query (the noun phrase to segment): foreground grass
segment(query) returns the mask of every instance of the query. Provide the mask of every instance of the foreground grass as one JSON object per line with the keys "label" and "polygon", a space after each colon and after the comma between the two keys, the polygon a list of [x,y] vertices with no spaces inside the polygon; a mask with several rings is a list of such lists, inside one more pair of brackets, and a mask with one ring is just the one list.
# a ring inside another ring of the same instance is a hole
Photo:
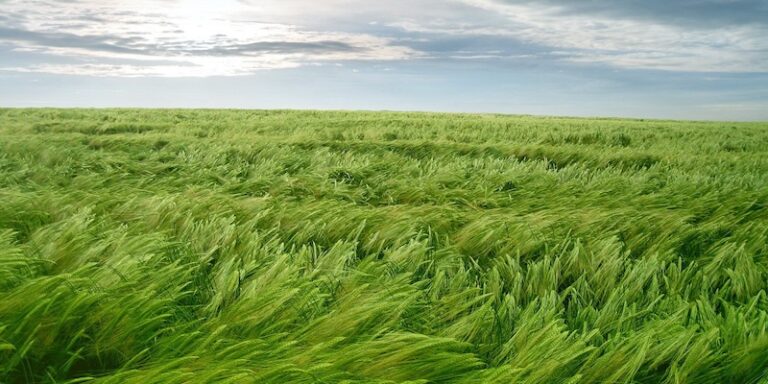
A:
{"label": "foreground grass", "polygon": [[127,382],[390,383],[394,382],[511,383],[768,383],[768,124],[747,124],[397,113],[163,110],[0,110],[0,382]]}

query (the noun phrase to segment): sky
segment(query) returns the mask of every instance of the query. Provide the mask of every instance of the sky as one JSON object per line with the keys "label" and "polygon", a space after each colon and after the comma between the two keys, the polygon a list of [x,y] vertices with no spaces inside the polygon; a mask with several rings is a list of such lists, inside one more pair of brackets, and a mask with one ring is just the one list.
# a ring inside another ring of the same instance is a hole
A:
{"label": "sky", "polygon": [[386,0],[157,0],[153,1],[75,0],[0,0],[0,107],[169,107],[406,110],[585,116],[613,116],[709,120],[768,120],[768,0]]}

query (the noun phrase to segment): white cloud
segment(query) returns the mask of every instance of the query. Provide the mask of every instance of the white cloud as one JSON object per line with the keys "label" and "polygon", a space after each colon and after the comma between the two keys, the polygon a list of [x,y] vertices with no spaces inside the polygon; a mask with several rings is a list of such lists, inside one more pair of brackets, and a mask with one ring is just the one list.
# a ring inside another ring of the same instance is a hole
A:
{"label": "white cloud", "polygon": [[0,40],[11,41],[16,50],[54,56],[71,62],[64,64],[43,63],[12,67],[4,70],[104,76],[205,76],[248,74],[258,70],[296,67],[309,62],[330,62],[356,60],[401,60],[419,55],[415,50],[394,44],[391,40],[369,34],[309,30],[296,25],[251,20],[259,15],[259,7],[233,0],[215,1],[190,0],[174,1],[142,1],[128,2],[106,1],[54,2],[13,0],[5,3],[0,14],[22,15],[12,27],[0,30]]}
{"label": "white cloud", "polygon": [[[112,76],[223,76],[246,74],[261,70],[357,61],[392,61],[424,58],[447,60],[534,60],[586,64],[608,65],[618,68],[711,72],[768,72],[768,23],[725,23],[696,28],[695,23],[669,24],[670,18],[631,17],[631,12],[610,12],[596,13],[574,12],[564,7],[565,1],[461,0],[394,0],[383,2],[364,0],[139,0],[132,1],[104,0],[57,1],[42,0],[5,0],[0,11],[0,43],[11,44],[15,52],[36,54],[39,60],[25,65],[16,62],[4,70]],[[469,44],[461,40],[476,39]]]}
{"label": "white cloud", "polygon": [[484,36],[505,36],[519,41],[540,45],[564,53],[562,60],[583,63],[602,63],[620,67],[685,71],[760,72],[768,71],[768,28],[764,25],[727,25],[716,28],[699,29],[652,22],[646,19],[640,20],[563,12],[562,8],[554,6],[544,6],[528,3],[515,4],[503,3],[493,0],[456,0],[464,4],[505,17],[504,24],[479,22],[473,19],[461,24],[438,22],[419,23],[415,21],[392,23],[408,31],[426,33]]}

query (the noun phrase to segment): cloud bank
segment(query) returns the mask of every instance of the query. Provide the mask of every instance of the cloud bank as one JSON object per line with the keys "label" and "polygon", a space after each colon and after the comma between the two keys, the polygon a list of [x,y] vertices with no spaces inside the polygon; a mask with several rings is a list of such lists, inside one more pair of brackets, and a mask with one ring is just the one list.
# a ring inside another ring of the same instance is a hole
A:
{"label": "cloud bank", "polygon": [[0,48],[18,58],[1,69],[5,71],[125,77],[199,77],[245,75],[264,70],[323,65],[343,65],[348,62],[437,61],[474,61],[499,64],[532,63],[539,65],[567,65],[688,72],[768,73],[768,2],[755,0],[608,1],[522,0],[437,0],[376,2],[359,0],[308,1],[304,0],[265,1],[230,0],[94,1],[9,0],[0,2]]}

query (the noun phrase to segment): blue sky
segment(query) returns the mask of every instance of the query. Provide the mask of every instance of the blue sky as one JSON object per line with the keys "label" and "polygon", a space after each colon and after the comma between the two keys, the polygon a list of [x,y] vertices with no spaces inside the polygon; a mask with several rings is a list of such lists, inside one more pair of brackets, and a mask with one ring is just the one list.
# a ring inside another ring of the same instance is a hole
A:
{"label": "blue sky", "polygon": [[264,0],[58,1],[0,0],[0,106],[303,108],[331,109],[414,110],[589,116],[613,116],[734,120],[768,120],[768,0],[609,1],[605,0],[396,0],[386,1],[340,0]]}

